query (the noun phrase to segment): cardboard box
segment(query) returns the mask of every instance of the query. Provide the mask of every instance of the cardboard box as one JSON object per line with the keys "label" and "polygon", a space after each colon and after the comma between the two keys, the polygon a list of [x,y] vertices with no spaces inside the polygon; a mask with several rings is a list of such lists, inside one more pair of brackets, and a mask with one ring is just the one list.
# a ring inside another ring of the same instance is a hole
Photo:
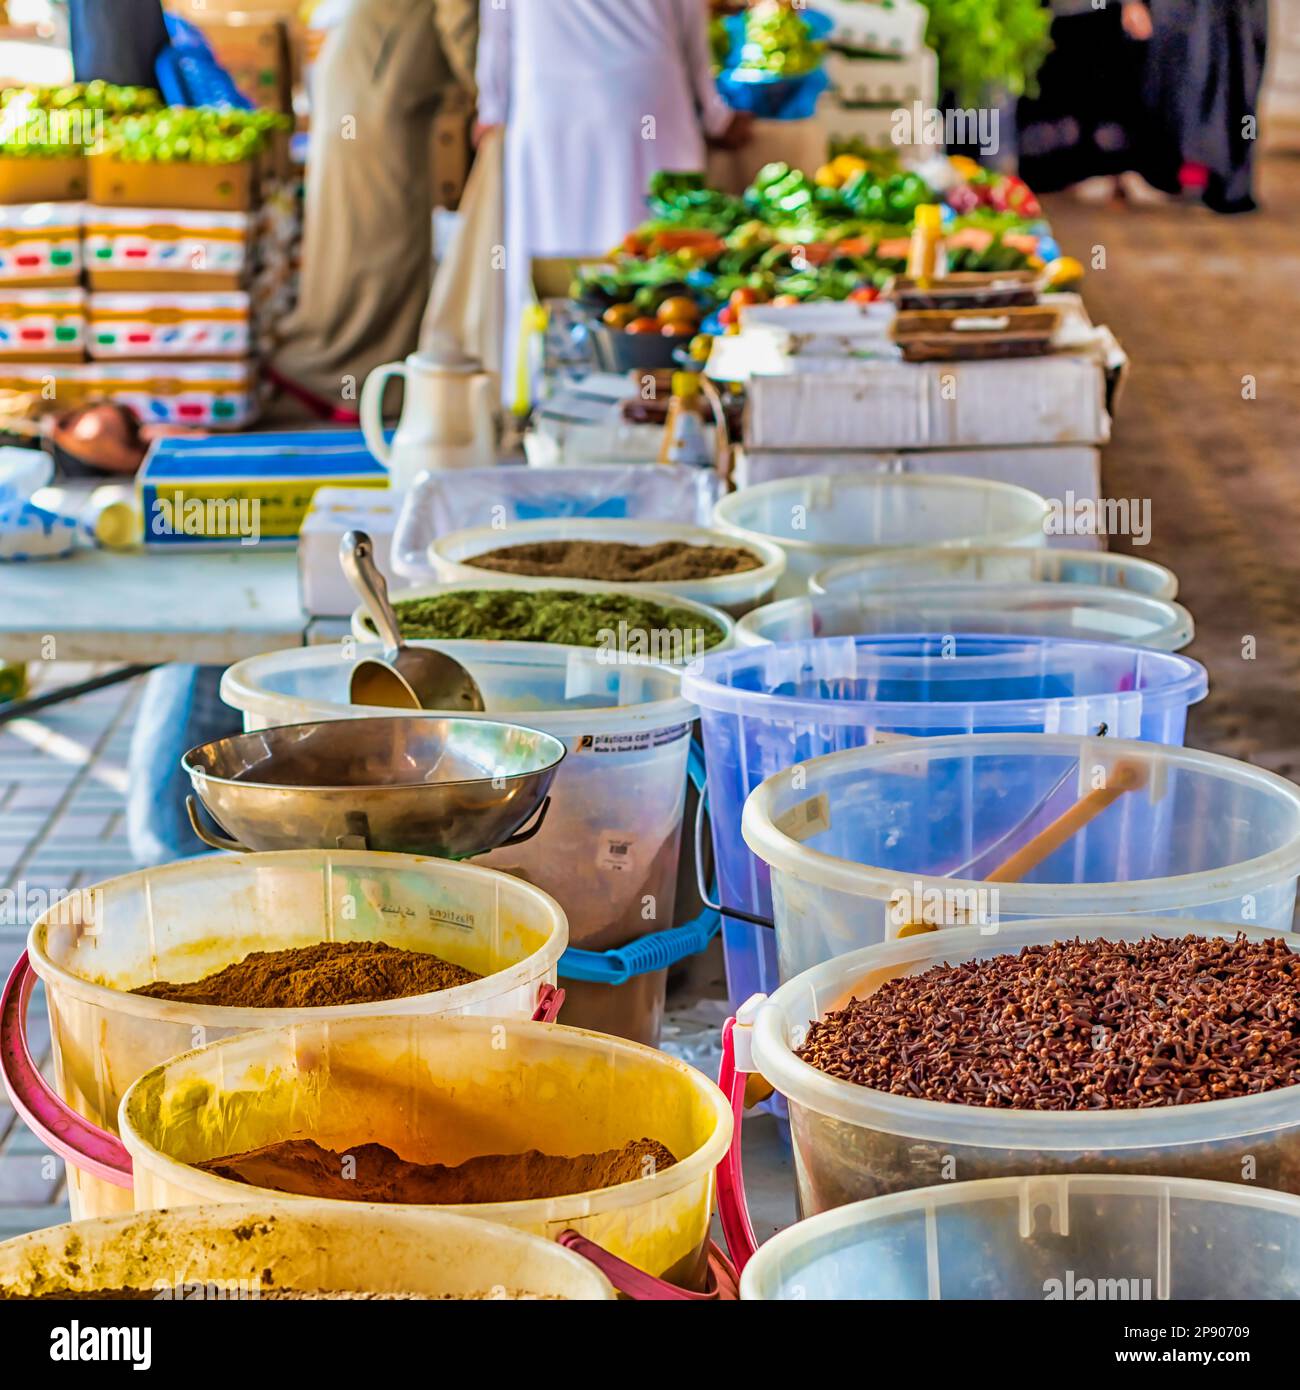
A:
{"label": "cardboard box", "polygon": [[80,283],[82,267],[82,225],[85,205],[72,202],[47,202],[34,204],[0,205],[0,283],[22,286],[75,287]]}
{"label": "cardboard box", "polygon": [[820,114],[807,119],[785,121],[755,120],[752,140],[743,149],[734,151],[711,149],[707,157],[707,172],[710,186],[740,196],[752,184],[755,176],[768,163],[783,162],[794,168],[812,171],[825,162],[829,152],[828,129]]}
{"label": "cardboard box", "polygon": [[252,215],[245,212],[210,212],[165,208],[123,208],[87,205],[83,213],[83,246],[88,282],[92,290],[150,291],[220,291],[240,289],[247,277],[251,260]]}
{"label": "cardboard box", "polygon": [[[1065,445],[985,449],[946,449],[923,451],[851,450],[805,451],[738,449],[732,483],[738,488],[790,477],[854,473],[948,474],[1016,484],[1050,499],[1100,499],[1102,492],[1100,451],[1093,446]],[[1103,539],[1093,536],[1061,536],[1050,538],[1053,548],[1100,549]]]}
{"label": "cardboard box", "polygon": [[293,76],[288,32],[282,20],[255,7],[252,12],[232,12],[218,19],[206,18],[198,21],[220,65],[226,69],[241,93],[256,106],[291,113],[292,109]]}
{"label": "cardboard box", "polygon": [[191,210],[248,211],[256,204],[256,167],[253,161],[231,164],[154,163],[121,160],[104,152],[89,157],[89,201],[94,204],[115,207],[155,208],[167,207]]}
{"label": "cardboard box", "polygon": [[404,587],[408,582],[394,572],[391,561],[391,546],[404,494],[374,487],[346,488],[331,486],[318,489],[301,527],[298,540],[299,587],[302,610],[312,617],[348,618],[360,603],[339,562],[339,541],[348,530],[359,529],[372,536],[375,562],[392,590]]}
{"label": "cardboard box", "polygon": [[825,359],[806,363],[799,373],[754,376],[749,381],[744,440],[747,448],[843,450],[850,443],[861,449],[900,450],[1052,444],[1102,444],[1110,437],[1107,364],[1091,353],[1060,353],[1036,358],[919,364],[878,360],[847,368],[843,360]]}
{"label": "cardboard box", "polygon": [[292,545],[319,487],[388,488],[388,472],[366,450],[359,431],[310,431],[249,434],[229,439],[168,438],[155,442],[136,478],[146,546],[239,546],[248,536],[233,528],[232,520],[255,521],[258,543]]}
{"label": "cardboard box", "polygon": [[259,410],[257,363],[251,361],[208,360],[204,361],[90,362],[76,370],[87,395],[105,395],[129,405],[146,423],[183,424],[206,429],[239,429],[255,421]]}
{"label": "cardboard box", "polygon": [[88,298],[86,347],[93,359],[166,359],[245,358],[251,350],[251,314],[249,293],[242,291],[223,293],[92,292]]}
{"label": "cardboard box", "polygon": [[85,359],[86,319],[85,291],[79,288],[22,288],[2,287],[0,291],[0,356],[34,363],[51,362],[79,362]]}
{"label": "cardboard box", "polygon": [[470,125],[472,117],[472,103],[466,93],[457,88],[444,101],[432,124],[431,177],[435,207],[455,208],[459,203],[468,176],[471,158]]}
{"label": "cardboard box", "polygon": [[73,157],[0,157],[0,204],[26,204],[50,202],[80,201],[86,199],[88,186],[88,160],[80,155]]}

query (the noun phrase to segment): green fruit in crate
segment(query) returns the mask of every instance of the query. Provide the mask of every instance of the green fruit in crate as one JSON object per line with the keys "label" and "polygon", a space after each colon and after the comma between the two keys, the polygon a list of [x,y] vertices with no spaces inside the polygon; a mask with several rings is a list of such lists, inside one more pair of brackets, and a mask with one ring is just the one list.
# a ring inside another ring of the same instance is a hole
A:
{"label": "green fruit in crate", "polygon": [[27,692],[27,672],[25,664],[0,663],[0,704],[13,702],[24,698]]}

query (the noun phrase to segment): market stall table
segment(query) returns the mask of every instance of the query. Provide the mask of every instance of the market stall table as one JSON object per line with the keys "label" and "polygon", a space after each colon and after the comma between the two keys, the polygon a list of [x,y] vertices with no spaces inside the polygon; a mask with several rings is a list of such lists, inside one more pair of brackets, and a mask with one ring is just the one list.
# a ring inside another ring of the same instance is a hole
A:
{"label": "market stall table", "polygon": [[65,661],[126,663],[103,675],[3,707],[0,722],[28,714],[33,710],[139,674],[153,666],[173,662],[224,666],[252,655],[303,642],[307,622],[299,606],[296,558],[293,550],[261,550],[251,547],[237,551],[156,554],[86,550],[66,559],[7,565],[0,569],[0,659],[15,661]]}

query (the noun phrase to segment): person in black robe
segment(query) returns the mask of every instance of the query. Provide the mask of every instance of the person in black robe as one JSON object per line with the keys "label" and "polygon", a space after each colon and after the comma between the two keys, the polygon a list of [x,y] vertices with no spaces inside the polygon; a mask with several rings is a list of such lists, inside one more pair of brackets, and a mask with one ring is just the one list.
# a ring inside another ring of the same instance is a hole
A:
{"label": "person in black robe", "polygon": [[1253,169],[1258,133],[1257,105],[1266,56],[1268,0],[1148,0],[1154,25],[1147,56],[1146,97],[1152,121],[1179,148],[1184,164],[1205,169],[1204,202],[1217,212],[1232,213],[1254,210]]}

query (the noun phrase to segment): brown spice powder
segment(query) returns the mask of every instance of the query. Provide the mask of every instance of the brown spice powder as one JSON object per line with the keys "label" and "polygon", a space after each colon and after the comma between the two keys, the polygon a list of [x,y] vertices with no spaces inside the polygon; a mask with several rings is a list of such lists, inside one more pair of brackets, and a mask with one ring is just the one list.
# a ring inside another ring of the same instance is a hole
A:
{"label": "brown spice powder", "polygon": [[472,567],[519,575],[626,582],[671,582],[740,573],[759,568],[762,561],[752,552],[742,547],[695,545],[675,540],[643,545],[607,541],[559,540],[503,546],[465,560]]}
{"label": "brown spice powder", "polygon": [[544,1198],[597,1190],[648,1176],[673,1165],[676,1159],[665,1146],[651,1139],[632,1140],[619,1148],[571,1157],[554,1156],[533,1150],[518,1154],[481,1155],[454,1166],[408,1162],[380,1143],[361,1144],[343,1153],[325,1148],[312,1139],[278,1141],[243,1153],[204,1161],[197,1166],[220,1177],[262,1188],[306,1196],[344,1200],[440,1205],[471,1204]]}
{"label": "brown spice powder", "polygon": [[194,982],[157,981],[130,991],[142,996],[195,1004],[251,1008],[306,1008],[385,1001],[447,989],[483,978],[476,973],[432,954],[395,948],[381,941],[324,942],[280,951],[251,953],[238,962]]}

